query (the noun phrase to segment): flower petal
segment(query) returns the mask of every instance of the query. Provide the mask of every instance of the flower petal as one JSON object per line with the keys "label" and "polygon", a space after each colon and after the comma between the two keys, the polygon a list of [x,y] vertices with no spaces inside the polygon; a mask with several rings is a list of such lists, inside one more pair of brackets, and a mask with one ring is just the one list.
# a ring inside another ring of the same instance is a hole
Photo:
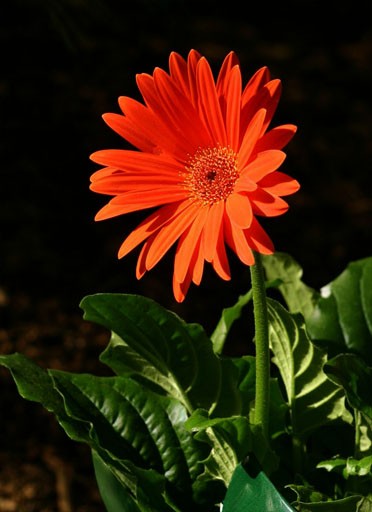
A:
{"label": "flower petal", "polygon": [[158,97],[161,102],[164,114],[167,116],[167,123],[177,135],[179,138],[183,138],[189,145],[188,152],[192,153],[196,151],[198,147],[212,145],[212,141],[197,111],[193,106],[188,97],[184,96],[183,92],[174,84],[168,74],[158,68],[154,72],[154,79]]}
{"label": "flower petal", "polygon": [[279,150],[268,150],[257,154],[256,158],[249,163],[242,171],[242,176],[248,176],[253,181],[257,183],[265,176],[275,171],[283,162],[286,157],[285,153]]}
{"label": "flower petal", "polygon": [[286,174],[279,171],[275,172],[266,176],[259,182],[259,186],[269,193],[273,195],[282,196],[290,195],[298,191],[300,187],[298,181],[292,178]]}
{"label": "flower petal", "polygon": [[244,229],[249,227],[251,224],[253,216],[252,208],[250,200],[245,194],[233,193],[227,198],[226,203],[226,212],[229,217],[231,222]]}
{"label": "flower petal", "polygon": [[[177,175],[184,168],[178,162],[164,155],[158,155],[129,150],[101,150],[91,154],[90,159],[99,164],[126,171],[130,171],[143,174],[147,172],[152,173],[169,173]],[[95,174],[91,176],[94,178]]]}
{"label": "flower petal", "polygon": [[271,240],[267,234],[259,223],[255,217],[249,229],[244,232],[247,242],[252,249],[262,254],[273,254],[274,250],[274,246]]}
{"label": "flower petal", "polygon": [[191,225],[182,235],[177,245],[175,256],[174,271],[176,280],[181,283],[185,280],[194,252],[195,248],[199,242],[208,213],[208,207],[205,206],[199,211]]}
{"label": "flower petal", "polygon": [[182,282],[179,282],[176,277],[176,273],[173,274],[173,290],[175,298],[179,302],[183,302],[192,280],[196,285],[199,285],[201,281],[204,267],[204,259],[202,255],[201,246],[201,241],[199,237],[196,245],[192,255],[191,261],[185,278]]}
{"label": "flower petal", "polygon": [[224,232],[223,228],[223,224],[221,224],[220,229],[218,234],[218,238],[216,246],[216,250],[212,261],[212,265],[217,274],[224,280],[231,280],[230,269],[225,247]]}
{"label": "flower petal", "polygon": [[196,218],[200,207],[198,203],[189,203],[187,208],[182,213],[182,215],[175,216],[162,226],[162,229],[158,231],[153,241],[152,242],[146,257],[146,269],[149,270],[155,266],[164,255]]}
{"label": "flower petal", "polygon": [[264,190],[259,188],[250,195],[250,197],[254,213],[264,216],[269,217],[281,215],[287,211],[289,207],[288,203],[282,199],[276,196],[271,195]]}
{"label": "flower petal", "polygon": [[227,89],[229,85],[229,77],[231,70],[235,67],[239,65],[239,61],[237,55],[232,51],[225,57],[221,66],[220,71],[217,78],[216,86],[217,94],[220,96],[225,96],[227,93]]}
{"label": "flower petal", "polygon": [[177,159],[183,161],[190,150],[190,146],[185,138],[180,135],[180,126],[175,131],[174,125],[165,108],[163,100],[159,95],[153,77],[144,73],[137,75],[137,84],[145,101],[148,106],[162,123],[162,131],[163,139],[162,146]]}
{"label": "flower petal", "polygon": [[[247,103],[242,105],[241,118],[241,128],[244,129],[259,109],[264,108],[266,111],[266,115],[265,120],[262,126],[262,130],[259,136],[263,135],[273,116],[279,100],[281,92],[281,84],[280,80],[276,79],[267,83],[257,91],[257,93],[251,97]],[[243,94],[243,100],[244,98],[244,92]]]}
{"label": "flower petal", "polygon": [[124,116],[119,114],[111,113],[107,113],[102,116],[106,124],[117,133],[135,147],[142,151],[149,152],[154,152],[158,144],[157,140],[153,138],[154,133],[159,133],[159,128],[154,130],[154,128],[157,124],[154,114],[145,106],[133,100],[127,99],[127,103],[131,102],[136,105],[132,107],[132,115],[128,115]]}
{"label": "flower petal", "polygon": [[227,141],[230,147],[236,152],[237,152],[239,148],[240,126],[241,96],[242,83],[240,70],[239,66],[235,66],[231,71],[228,83],[226,86],[226,121]]}
{"label": "flower petal", "polygon": [[235,193],[243,193],[252,191],[257,189],[257,183],[253,181],[250,177],[248,173],[245,173],[240,176],[239,177],[235,185],[234,190]]}
{"label": "flower petal", "polygon": [[262,88],[266,83],[270,81],[270,73],[267,67],[265,66],[255,72],[255,73],[248,82],[243,92],[242,97],[242,106],[246,105],[253,96],[257,94],[258,90]]}
{"label": "flower petal", "polygon": [[202,244],[204,256],[205,259],[210,262],[212,261],[214,257],[216,252],[218,239],[221,229],[224,211],[224,201],[220,201],[210,206],[208,210],[208,215],[205,223],[203,231]]}
{"label": "flower petal", "polygon": [[231,248],[242,262],[248,265],[254,264],[254,256],[252,251],[248,244],[243,230],[238,226],[230,221],[229,217],[225,214],[225,230],[226,238],[227,242]]}
{"label": "flower petal", "polygon": [[220,107],[218,99],[215,85],[211,69],[206,59],[203,56],[199,61],[197,67],[197,81],[199,100],[199,108],[205,124],[211,135],[214,144],[226,145],[226,132]]}
{"label": "flower petal", "polygon": [[243,169],[249,160],[250,156],[260,135],[265,118],[266,114],[266,109],[259,109],[253,117],[250,122],[246,130],[239,150],[238,157],[238,164],[240,169]]}
{"label": "flower petal", "polygon": [[122,258],[137,246],[156,232],[164,225],[182,213],[189,205],[189,201],[183,201],[183,202],[167,205],[155,211],[130,233],[130,235],[125,239],[120,248],[117,257]]}
{"label": "flower petal", "polygon": [[189,82],[188,75],[187,63],[183,57],[176,52],[171,52],[169,59],[169,68],[171,77],[186,97],[190,98]]}
{"label": "flower petal", "polygon": [[296,132],[298,128],[294,125],[289,124],[276,127],[267,132],[258,140],[255,150],[258,153],[270,149],[281,149],[287,145],[290,141]]}
{"label": "flower petal", "polygon": [[130,191],[116,196],[96,214],[95,220],[99,221],[132,212],[161,206],[165,204],[174,203],[187,199],[187,194],[178,187],[174,188],[167,188],[163,187],[158,189],[153,189],[145,191]]}

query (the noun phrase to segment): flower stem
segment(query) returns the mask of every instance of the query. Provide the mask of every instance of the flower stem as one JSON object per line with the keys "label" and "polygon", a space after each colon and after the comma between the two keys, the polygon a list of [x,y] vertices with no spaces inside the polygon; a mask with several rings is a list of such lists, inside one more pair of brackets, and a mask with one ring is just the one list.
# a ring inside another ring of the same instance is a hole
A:
{"label": "flower stem", "polygon": [[268,319],[264,273],[260,254],[255,251],[255,264],[250,267],[253,297],[254,322],[255,328],[256,364],[256,387],[255,410],[255,417],[254,421],[256,425],[261,425],[264,436],[268,439],[269,419],[269,410],[270,362],[270,357],[268,327]]}

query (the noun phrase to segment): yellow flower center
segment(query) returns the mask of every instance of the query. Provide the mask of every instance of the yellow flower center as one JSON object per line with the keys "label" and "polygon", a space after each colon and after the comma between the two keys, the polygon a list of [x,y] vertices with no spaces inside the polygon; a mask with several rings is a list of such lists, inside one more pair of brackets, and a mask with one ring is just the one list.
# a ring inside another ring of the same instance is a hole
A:
{"label": "yellow flower center", "polygon": [[193,197],[198,199],[205,204],[212,204],[221,200],[225,200],[232,192],[239,174],[237,168],[237,155],[231,148],[218,146],[211,148],[200,148],[190,159],[186,166],[187,173],[184,174],[184,185],[190,192]]}

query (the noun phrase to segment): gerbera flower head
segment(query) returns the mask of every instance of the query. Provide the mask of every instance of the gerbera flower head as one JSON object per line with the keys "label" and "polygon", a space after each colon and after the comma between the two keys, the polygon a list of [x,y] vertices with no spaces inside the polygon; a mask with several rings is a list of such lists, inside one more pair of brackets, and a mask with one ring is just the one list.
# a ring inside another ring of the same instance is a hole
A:
{"label": "gerbera flower head", "polygon": [[169,60],[169,73],[157,67],[152,74],[137,74],[137,84],[144,101],[142,103],[128,97],[119,97],[119,104],[122,114],[108,113],[103,116],[106,123],[136,149],[116,149],[96,151],[90,158],[103,167],[91,176],[91,190],[114,197],[96,214],[96,221],[140,210],[152,209],[142,223],[127,236],[119,250],[119,259],[142,243],[135,273],[138,279],[155,266],[168,250],[175,246],[173,289],[176,300],[182,302],[191,283],[200,284],[205,262],[209,262],[221,279],[230,280],[230,271],[226,248],[230,248],[245,265],[254,265],[254,253],[271,254],[274,250],[273,244],[256,217],[269,217],[281,215],[287,211],[289,205],[282,198],[300,189],[297,181],[278,170],[286,156],[282,150],[296,132],[296,127],[290,123],[269,129],[281,92],[281,81],[271,78],[267,67],[260,68],[243,88],[239,62],[234,52],[227,54],[215,81],[209,62],[195,50],[191,50],[186,60],[176,52],[171,53]]}

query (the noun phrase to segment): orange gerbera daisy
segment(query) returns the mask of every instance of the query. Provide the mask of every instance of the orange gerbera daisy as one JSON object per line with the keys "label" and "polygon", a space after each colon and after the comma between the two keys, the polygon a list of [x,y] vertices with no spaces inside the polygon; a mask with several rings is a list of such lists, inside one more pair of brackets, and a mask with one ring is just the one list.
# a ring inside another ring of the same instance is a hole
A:
{"label": "orange gerbera daisy", "polygon": [[96,215],[96,221],[139,210],[156,208],[123,242],[118,253],[119,259],[143,242],[136,269],[137,278],[155,266],[168,250],[176,243],[174,264],[173,287],[176,300],[182,302],[192,280],[197,286],[201,280],[205,261],[210,262],[218,275],[225,280],[231,279],[226,249],[227,244],[244,264],[254,265],[254,251],[270,255],[274,250],[272,242],[257,220],[257,216],[267,217],[280,215],[286,212],[288,205],[282,198],[299,190],[298,182],[277,170],[285,158],[282,148],[288,143],[296,131],[296,127],[290,124],[282,125],[267,131],[277,106],[281,91],[281,82],[277,79],[271,80],[269,70],[264,66],[256,72],[243,90],[239,62],[234,52],[229,53],[224,60],[216,82],[207,60],[196,51],[191,49],[186,62],[178,53],[172,52],[169,59],[169,73],[157,67],[152,74],[137,74],[137,84],[144,100],[144,104],[127,97],[119,97],[119,105],[124,115],[111,113],[102,116],[109,126],[140,151],[123,149],[104,150],[93,153],[91,159],[104,167],[91,176],[91,191],[114,196]]}

